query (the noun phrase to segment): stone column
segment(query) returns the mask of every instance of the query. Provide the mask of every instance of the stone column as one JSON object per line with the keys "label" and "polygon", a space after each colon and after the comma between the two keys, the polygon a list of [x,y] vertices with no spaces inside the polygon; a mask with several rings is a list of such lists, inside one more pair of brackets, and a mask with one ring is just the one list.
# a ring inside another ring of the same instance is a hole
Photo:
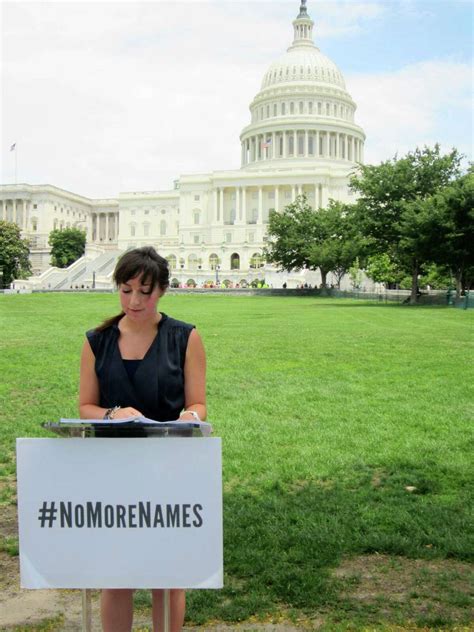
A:
{"label": "stone column", "polygon": [[108,243],[109,241],[109,213],[106,213],[105,216],[105,242]]}
{"label": "stone column", "polygon": [[364,145],[362,141],[360,141],[360,162],[363,163],[364,161]]}
{"label": "stone column", "polygon": [[260,224],[262,223],[263,213],[263,188],[260,186],[258,189],[258,212],[257,223]]}
{"label": "stone column", "polygon": [[275,209],[278,213],[279,210],[279,185],[275,186]]}
{"label": "stone column", "polygon": [[339,138],[340,137],[339,133],[336,133],[335,138],[335,158],[338,159],[340,158],[339,151],[340,147]]}
{"label": "stone column", "polygon": [[241,163],[243,167],[245,164],[245,142],[246,141],[242,142],[241,151]]}
{"label": "stone column", "polygon": [[276,158],[276,133],[274,132],[272,132],[272,145],[271,158],[274,159]]}
{"label": "stone column", "polygon": [[297,157],[298,153],[297,136],[297,132],[295,129],[293,132],[293,157]]}
{"label": "stone column", "polygon": [[314,207],[315,209],[319,208],[318,195],[318,193],[319,189],[317,184],[315,184],[314,187]]}
{"label": "stone column", "polygon": [[320,133],[321,132],[317,131],[315,137],[315,157],[319,157],[320,155]]}
{"label": "stone column", "polygon": [[12,219],[13,223],[17,223],[17,213],[16,200],[15,197],[12,201],[13,206],[12,215]]}
{"label": "stone column", "polygon": [[22,226],[23,230],[26,230],[27,226],[26,223],[26,219],[27,213],[26,209],[27,203],[26,205],[26,200],[23,200],[23,209]]}
{"label": "stone column", "polygon": [[218,192],[217,188],[213,188],[213,202],[214,218],[214,222],[218,222]]}
{"label": "stone column", "polygon": [[241,220],[244,224],[246,221],[246,187],[242,187],[242,195],[241,214]]}
{"label": "stone column", "polygon": [[119,233],[119,220],[120,214],[118,211],[116,214],[116,225],[115,223],[116,229],[116,241],[118,241]]}
{"label": "stone column", "polygon": [[304,143],[304,157],[308,157],[309,155],[308,136],[308,130],[305,130]]}
{"label": "stone column", "polygon": [[2,199],[2,215],[1,217],[3,221],[6,221],[7,217],[6,216],[6,200],[4,199]]}
{"label": "stone column", "polygon": [[240,187],[236,186],[238,187],[235,187],[236,191],[236,200],[235,219],[235,223],[239,223],[240,213]]}
{"label": "stone column", "polygon": [[292,202],[294,202],[296,198],[296,186],[294,185],[292,185]]}
{"label": "stone column", "polygon": [[223,225],[224,219],[224,189],[223,187],[219,189],[220,196],[219,205],[219,211],[218,222]]}

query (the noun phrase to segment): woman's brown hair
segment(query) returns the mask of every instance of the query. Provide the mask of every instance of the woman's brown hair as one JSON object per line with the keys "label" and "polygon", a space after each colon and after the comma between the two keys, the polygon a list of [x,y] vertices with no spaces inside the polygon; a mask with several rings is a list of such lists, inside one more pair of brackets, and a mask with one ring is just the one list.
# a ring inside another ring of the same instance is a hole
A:
{"label": "woman's brown hair", "polygon": [[[114,282],[117,287],[126,282],[134,278],[139,277],[144,284],[150,285],[153,291],[158,286],[163,292],[169,287],[169,272],[168,261],[159,255],[153,247],[147,246],[127,251],[119,260],[114,271],[113,278]],[[124,313],[121,313],[106,320],[96,328],[96,331],[102,331],[116,323],[123,317]]]}

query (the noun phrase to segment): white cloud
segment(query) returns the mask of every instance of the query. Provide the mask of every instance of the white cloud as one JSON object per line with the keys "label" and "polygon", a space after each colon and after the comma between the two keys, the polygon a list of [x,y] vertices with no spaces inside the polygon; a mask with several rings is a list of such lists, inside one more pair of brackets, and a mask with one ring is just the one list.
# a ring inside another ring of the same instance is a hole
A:
{"label": "white cloud", "polygon": [[472,156],[472,136],[473,132],[471,113],[472,69],[468,64],[447,60],[434,60],[409,65],[393,73],[358,75],[345,78],[349,91],[358,105],[357,121],[364,129],[367,135],[365,156],[366,162],[376,162],[392,157],[397,153],[401,155],[418,146],[439,142],[446,151],[454,145],[463,153]]}

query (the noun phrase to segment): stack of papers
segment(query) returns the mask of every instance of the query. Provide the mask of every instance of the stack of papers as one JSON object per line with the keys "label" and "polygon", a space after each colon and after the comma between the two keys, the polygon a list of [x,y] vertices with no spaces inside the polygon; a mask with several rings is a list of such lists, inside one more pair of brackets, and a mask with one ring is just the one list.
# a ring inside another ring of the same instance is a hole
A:
{"label": "stack of papers", "polygon": [[133,416],[131,417],[116,419],[73,419],[61,418],[59,423],[66,425],[75,425],[112,426],[130,425],[139,426],[159,426],[165,428],[178,428],[184,425],[201,431],[202,436],[209,436],[212,432],[212,427],[209,423],[201,421],[175,420],[162,422],[154,420],[141,416]]}

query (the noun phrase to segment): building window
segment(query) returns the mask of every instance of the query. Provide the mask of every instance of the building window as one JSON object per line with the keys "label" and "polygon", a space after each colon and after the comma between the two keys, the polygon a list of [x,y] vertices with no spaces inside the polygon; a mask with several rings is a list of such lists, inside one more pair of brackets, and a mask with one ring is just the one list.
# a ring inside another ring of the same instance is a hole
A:
{"label": "building window", "polygon": [[254,253],[250,259],[250,268],[255,269],[259,268],[264,266],[264,260],[263,256],[259,253]]}
{"label": "building window", "polygon": [[310,101],[308,104],[309,114],[312,114],[313,112],[313,102]]}
{"label": "building window", "polygon": [[149,235],[150,224],[148,223],[144,223],[143,226],[143,233],[145,237],[148,237]]}
{"label": "building window", "polygon": [[317,105],[317,109],[319,116],[322,112],[322,105],[319,101]]}
{"label": "building window", "polygon": [[233,253],[231,256],[231,270],[236,270],[240,269],[240,257],[238,253]]}
{"label": "building window", "polygon": [[289,137],[288,149],[288,153],[289,155],[293,155],[294,153],[294,136],[292,133]]}
{"label": "building window", "polygon": [[285,103],[282,103],[281,106],[281,114],[284,115],[285,115],[286,109]]}
{"label": "building window", "polygon": [[130,211],[132,216],[134,216],[136,213],[136,211],[134,210],[132,210]]}
{"label": "building window", "polygon": [[277,104],[274,104],[273,109],[273,116],[275,116],[276,118],[277,114]]}
{"label": "building window", "polygon": [[133,237],[135,237],[136,233],[136,227],[133,223],[131,226],[130,224],[130,235]]}
{"label": "building window", "polygon": [[175,255],[172,254],[167,257],[166,258],[170,270],[172,270],[176,269],[177,261],[177,259]]}
{"label": "building window", "polygon": [[308,152],[310,155],[314,155],[314,139],[313,135],[309,135],[308,140]]}
{"label": "building window", "polygon": [[149,212],[149,210],[145,210],[144,213],[145,215],[149,215],[150,210]]}
{"label": "building window", "polygon": [[200,195],[199,194],[195,194],[194,196],[194,200],[197,201],[201,200],[200,199]]}
{"label": "building window", "polygon": [[305,103],[301,102],[299,104],[299,113],[302,114],[303,114],[304,110],[304,104]]}
{"label": "building window", "polygon": [[268,194],[268,198],[271,199],[275,199],[275,192],[273,191],[269,191]]}
{"label": "building window", "polygon": [[167,232],[167,225],[165,220],[161,220],[160,225],[160,236],[165,236]]}
{"label": "building window", "polygon": [[162,209],[161,212],[162,215],[165,215],[166,214],[166,210],[164,209]]}
{"label": "building window", "polygon": [[194,244],[199,244],[200,242],[200,235],[195,235],[194,234],[193,239]]}
{"label": "building window", "polygon": [[298,137],[298,153],[299,155],[303,155],[304,153],[304,142],[305,138],[303,134],[299,134]]}
{"label": "building window", "polygon": [[193,221],[194,225],[199,225],[200,223],[200,212],[198,211],[194,211],[193,214]]}
{"label": "building window", "polygon": [[294,114],[294,103],[292,102],[290,102],[290,114]]}
{"label": "building window", "polygon": [[209,266],[211,270],[215,270],[217,268],[215,267],[219,265],[219,258],[217,254],[214,253],[209,256]]}
{"label": "building window", "polygon": [[255,239],[255,233],[253,232],[249,232],[248,235],[248,242],[250,243],[254,243]]}

